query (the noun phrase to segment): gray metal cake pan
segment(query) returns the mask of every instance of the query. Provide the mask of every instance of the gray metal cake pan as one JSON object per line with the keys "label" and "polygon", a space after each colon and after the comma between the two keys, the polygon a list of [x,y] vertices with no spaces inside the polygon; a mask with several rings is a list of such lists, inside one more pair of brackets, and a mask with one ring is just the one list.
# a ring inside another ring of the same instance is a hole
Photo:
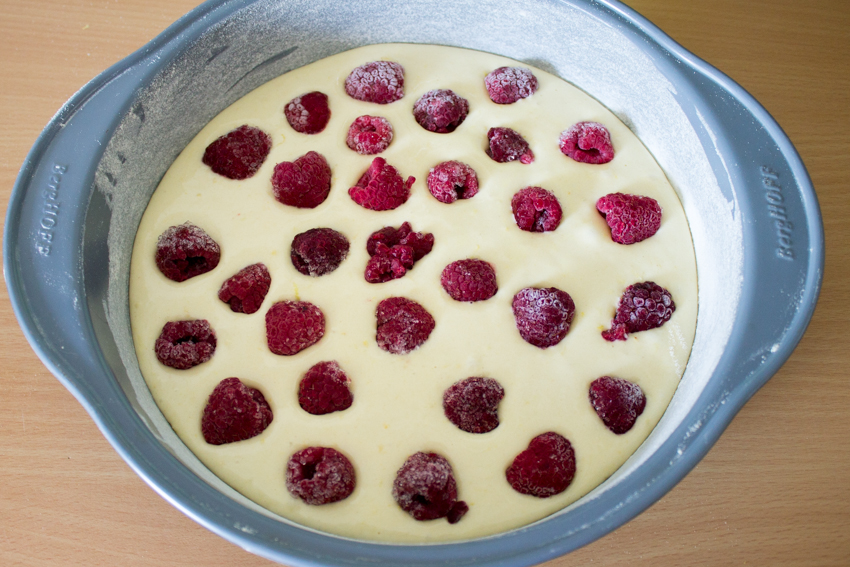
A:
{"label": "gray metal cake pan", "polygon": [[[724,75],[682,48],[649,22],[617,1],[532,1],[515,5],[489,0],[473,3],[299,0],[215,1],[196,8],[135,54],[105,71],[70,99],[43,131],[21,169],[8,209],[4,243],[4,272],[14,309],[25,334],[44,363],[79,400],[117,451],[152,488],[197,522],[251,552],[289,565],[530,565],[567,553],[619,527],[655,502],[687,474],[708,451],[743,404],[780,368],[798,343],[812,315],[821,284],[824,256],[823,228],[815,193],[800,157],[775,121],[750,95]],[[696,341],[682,382],[662,420],[640,449],[605,483],[573,505],[534,524],[496,536],[455,543],[419,545],[378,544],[332,536],[299,526],[259,508],[209,473],[174,434],[152,400],[139,371],[130,334],[128,295],[129,261],[136,229],[152,192],[177,154],[213,116],[254,88],[283,73],[329,55],[361,45],[386,42],[439,43],[497,53],[550,71],[588,92],[620,117],[648,147],[678,192],[690,224],[698,267],[699,303]]]}

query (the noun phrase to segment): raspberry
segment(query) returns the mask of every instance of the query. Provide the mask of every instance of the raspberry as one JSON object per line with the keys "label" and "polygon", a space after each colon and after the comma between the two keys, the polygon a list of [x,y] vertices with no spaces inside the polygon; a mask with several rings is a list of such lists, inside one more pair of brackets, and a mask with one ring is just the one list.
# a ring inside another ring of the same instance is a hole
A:
{"label": "raspberry", "polygon": [[291,259],[294,267],[302,274],[316,277],[328,274],[336,270],[348,254],[350,246],[348,239],[342,234],[330,228],[315,228],[294,236],[291,247]]}
{"label": "raspberry", "polygon": [[532,439],[527,449],[518,454],[506,472],[507,482],[518,492],[540,498],[547,498],[563,492],[572,482],[576,469],[574,450],[568,440],[555,432],[546,432]]}
{"label": "raspberry", "polygon": [[514,218],[519,228],[525,231],[534,232],[554,231],[560,224],[562,217],[562,209],[556,196],[551,192],[540,187],[527,187],[522,189],[514,195],[511,201],[511,206]]}
{"label": "raspberry", "polygon": [[318,363],[310,368],[303,377],[299,385],[298,397],[301,408],[313,415],[322,415],[344,410],[350,407],[353,401],[353,397],[349,388],[350,380],[337,362],[332,361]]}
{"label": "raspberry", "polygon": [[298,96],[291,100],[284,108],[285,117],[292,128],[299,133],[308,134],[317,134],[323,131],[329,122],[331,113],[329,107],[327,94],[315,91]]}
{"label": "raspberry", "polygon": [[435,453],[418,452],[409,457],[398,471],[393,485],[392,494],[398,505],[418,522],[446,517],[451,524],[456,523],[469,510],[465,502],[457,500],[457,487],[452,468],[445,458]]}
{"label": "raspberry", "polygon": [[491,100],[498,104],[511,104],[521,99],[531,96],[538,89],[538,81],[531,71],[525,68],[515,67],[500,67],[489,73],[484,79],[485,85]]}
{"label": "raspberry", "polygon": [[169,227],[158,238],[155,256],[155,262],[162,273],[168,278],[177,282],[182,282],[186,280],[213,270],[219,263],[221,253],[219,245],[202,229],[187,222],[182,225]]}
{"label": "raspberry", "polygon": [[568,333],[575,311],[575,305],[570,295],[562,290],[553,287],[549,288],[525,288],[519,291],[513,298],[512,306],[517,328],[522,338],[527,342],[540,348],[547,348],[558,344]]}
{"label": "raspberry", "polygon": [[389,121],[382,117],[364,115],[356,118],[349,128],[346,143],[349,148],[362,155],[372,155],[380,153],[386,150],[393,138],[393,129]]}
{"label": "raspberry", "polygon": [[630,285],[624,292],[619,300],[614,318],[612,320],[610,329],[602,332],[603,339],[610,341],[626,340],[627,334],[657,328],[661,326],[670,319],[676,308],[670,292],[650,281]]}
{"label": "raspberry", "polygon": [[470,166],[458,161],[447,161],[439,164],[430,170],[427,180],[427,184],[430,192],[438,201],[448,204],[452,203],[459,199],[469,199],[478,193],[478,181],[476,173]]}
{"label": "raspberry", "polygon": [[614,151],[609,132],[604,125],[594,122],[580,122],[561,133],[559,140],[559,146],[562,153],[578,162],[592,164],[602,164],[610,162],[614,156]]}
{"label": "raspberry", "polygon": [[509,128],[490,128],[487,134],[489,147],[486,151],[487,155],[496,162],[503,163],[519,160],[522,164],[531,164],[534,160],[534,155],[525,139],[517,132]]}
{"label": "raspberry", "polygon": [[497,409],[500,402],[504,396],[504,388],[495,380],[490,378],[476,377],[471,377],[454,384],[444,392],[443,405],[445,415],[451,422],[463,431],[479,434],[491,431],[499,425]]}
{"label": "raspberry", "polygon": [[393,354],[406,354],[422,345],[429,337],[435,326],[435,321],[428,311],[418,303],[403,297],[391,297],[381,301],[378,305],[376,311],[376,342],[381,349]]}
{"label": "raspberry", "polygon": [[414,251],[412,247],[403,245],[396,245],[389,247],[379,242],[376,253],[367,263],[364,276],[367,282],[372,283],[383,283],[393,279],[397,279],[404,276],[407,270],[411,269],[414,264]]}
{"label": "raspberry", "polygon": [[348,95],[357,100],[381,104],[387,104],[400,99],[404,96],[404,68],[397,63],[386,61],[377,61],[365,64],[354,69],[345,80],[345,90]]}
{"label": "raspberry", "polygon": [[267,267],[260,262],[246,267],[224,282],[220,288],[218,296],[221,301],[229,304],[232,311],[238,313],[252,314],[258,311],[270,288],[271,278]]}
{"label": "raspberry", "polygon": [[392,210],[405,203],[410,195],[410,189],[416,178],[410,176],[405,182],[398,171],[383,159],[379,157],[374,159],[368,170],[362,175],[355,186],[349,189],[349,195],[355,202],[364,208],[377,211]]}
{"label": "raspberry", "polygon": [[273,420],[273,413],[267,401],[259,390],[247,386],[237,378],[231,377],[221,381],[212,392],[204,409],[201,424],[202,434],[207,443],[214,445],[220,445],[245,440],[256,436],[263,432]]}
{"label": "raspberry", "polygon": [[259,170],[269,153],[272,145],[272,138],[260,129],[244,125],[220,137],[207,146],[202,161],[216,173],[230,179],[241,180],[251,177]]}
{"label": "raspberry", "polygon": [[450,90],[436,89],[423,94],[414,104],[413,113],[415,120],[426,130],[437,133],[449,133],[454,131],[467,117],[469,110],[469,102]]}
{"label": "raspberry", "polygon": [[434,237],[432,233],[413,232],[409,222],[405,222],[397,229],[389,226],[372,233],[367,240],[367,251],[370,256],[375,256],[378,252],[378,244],[382,243],[391,248],[396,245],[410,246],[413,250],[413,259],[415,263],[426,255],[432,250],[434,243]]}
{"label": "raspberry", "polygon": [[207,320],[187,320],[185,321],[173,321],[165,324],[159,337],[155,342],[154,349],[158,360],[164,365],[181,370],[188,369],[207,361],[212,357],[216,347],[216,335]]}
{"label": "raspberry", "polygon": [[308,447],[293,454],[287,463],[286,478],[286,487],[291,494],[310,505],[321,505],[340,501],[348,497],[354,490],[356,483],[356,478],[354,468],[349,459],[337,450],[327,447]]}
{"label": "raspberry", "polygon": [[638,416],[643,413],[646,403],[646,398],[640,386],[627,380],[604,376],[592,381],[589,390],[589,397],[591,404],[605,425],[616,434],[624,434],[632,428]]}
{"label": "raspberry", "polygon": [[325,158],[316,152],[311,151],[291,162],[283,162],[276,165],[272,177],[272,185],[275,198],[283,204],[299,208],[314,208],[324,202],[329,193],[331,185],[331,170]]}
{"label": "raspberry", "polygon": [[613,193],[600,198],[596,204],[597,209],[604,217],[611,230],[611,237],[615,242],[626,245],[637,243],[654,235],[660,227],[662,210],[659,204],[652,198],[629,194]]}
{"label": "raspberry", "polygon": [[325,329],[324,315],[320,309],[311,303],[302,301],[284,301],[273,304],[266,315],[267,342],[270,350],[275,354],[288,356],[293,355],[313,345],[323,337]]}
{"label": "raspberry", "polygon": [[485,261],[477,259],[466,259],[453,262],[444,268],[440,278],[442,286],[452,299],[457,301],[470,302],[487,300],[497,293],[498,288],[495,271],[491,264]]}

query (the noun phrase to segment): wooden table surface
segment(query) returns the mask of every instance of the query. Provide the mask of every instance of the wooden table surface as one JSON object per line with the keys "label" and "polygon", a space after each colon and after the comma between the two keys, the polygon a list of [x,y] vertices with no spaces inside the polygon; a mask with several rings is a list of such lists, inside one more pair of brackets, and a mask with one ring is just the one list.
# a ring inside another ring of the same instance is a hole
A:
{"label": "wooden table surface", "polygon": [[[827,240],[826,269],[820,301],[810,327],[790,360],[741,411],[717,444],[689,476],[650,509],[614,533],[546,566],[600,565],[771,565],[850,565],[850,350],[844,342],[850,316],[850,201],[847,177],[850,149],[850,2],[821,0],[633,0],[628,3],[689,50],[725,72],[755,96],[780,123],[800,152],[813,180],[823,213]],[[255,566],[272,564],[236,547],[195,524],[147,487],[116,454],[78,403],[41,364],[20,332],[3,286],[0,319],[0,565],[158,565]],[[90,79],[148,41],[195,5],[197,0],[0,0],[0,201],[5,207],[19,168],[38,134],[63,103]]]}

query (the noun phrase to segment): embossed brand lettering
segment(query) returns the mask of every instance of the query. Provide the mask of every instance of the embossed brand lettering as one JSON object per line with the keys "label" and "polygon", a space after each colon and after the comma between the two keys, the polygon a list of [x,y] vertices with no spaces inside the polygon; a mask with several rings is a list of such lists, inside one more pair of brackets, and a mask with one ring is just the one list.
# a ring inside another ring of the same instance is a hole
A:
{"label": "embossed brand lettering", "polygon": [[768,204],[768,214],[774,219],[774,224],[777,246],[775,250],[777,257],[791,261],[795,259],[792,236],[794,225],[787,217],[787,210],[784,204],[784,197],[778,175],[768,167],[762,166],[760,170],[765,198]]}
{"label": "embossed brand lettering", "polygon": [[46,256],[50,256],[52,243],[54,239],[54,230],[57,224],[61,203],[58,201],[62,176],[66,173],[68,165],[53,164],[52,170],[47,185],[43,191],[44,204],[42,210],[42,216],[37,233],[36,248],[39,254]]}

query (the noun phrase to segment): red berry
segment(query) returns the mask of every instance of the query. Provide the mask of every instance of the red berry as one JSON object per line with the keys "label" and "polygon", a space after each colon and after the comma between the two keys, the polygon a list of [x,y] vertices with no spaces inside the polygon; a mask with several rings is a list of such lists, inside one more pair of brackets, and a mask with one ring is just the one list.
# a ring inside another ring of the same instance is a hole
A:
{"label": "red berry", "polygon": [[237,378],[233,377],[221,381],[212,392],[203,411],[201,426],[203,436],[208,444],[219,445],[241,441],[257,436],[264,431],[273,420],[273,413],[267,401],[259,390],[247,386]]}
{"label": "red berry", "polygon": [[522,338],[527,342],[540,348],[547,348],[558,344],[568,333],[575,311],[575,305],[570,295],[562,290],[553,287],[549,288],[525,288],[519,291],[513,298],[512,306],[517,328]]}
{"label": "red berry", "polygon": [[589,398],[592,406],[603,422],[611,431],[618,435],[628,432],[645,409],[646,398],[640,386],[627,380],[604,376],[592,381],[589,390]]}
{"label": "red berry", "polygon": [[380,242],[377,246],[377,252],[370,259],[367,263],[364,275],[367,282],[372,283],[383,283],[393,279],[397,279],[405,275],[406,271],[412,268],[414,264],[414,251],[412,247],[403,245],[396,245],[388,247]]}
{"label": "red berry", "polygon": [[349,189],[349,196],[359,205],[367,209],[378,211],[392,210],[405,203],[410,195],[410,189],[416,178],[410,176],[405,182],[398,171],[383,159],[379,157],[374,159],[370,167],[361,177],[355,186]]}
{"label": "red berry", "polygon": [[378,305],[376,311],[376,342],[381,349],[393,354],[406,354],[422,345],[429,337],[435,326],[435,321],[428,311],[418,303],[403,297],[391,297],[381,301]]}
{"label": "red berry", "polygon": [[555,432],[546,432],[532,439],[527,449],[518,454],[506,472],[507,482],[518,492],[540,498],[547,498],[563,492],[572,482],[576,469],[574,450],[568,440]]}
{"label": "red berry", "polygon": [[413,232],[409,222],[405,222],[397,229],[390,226],[381,229],[372,233],[367,240],[367,251],[370,256],[375,256],[378,252],[378,244],[381,243],[390,248],[396,245],[410,246],[413,250],[413,258],[414,262],[420,260],[432,250],[435,240],[433,234],[421,232]]}
{"label": "red berry", "polygon": [[285,106],[284,113],[287,120],[291,127],[299,133],[308,134],[316,134],[322,132],[328,124],[331,113],[329,107],[327,94],[315,91],[298,96],[293,99]]}
{"label": "red berry", "polygon": [[435,453],[418,452],[409,457],[398,471],[393,485],[392,494],[399,506],[416,520],[423,521],[446,517],[450,523],[457,523],[469,508],[465,502],[457,500],[457,487],[452,468],[445,458]]}
{"label": "red berry", "polygon": [[216,335],[207,320],[186,320],[169,322],[165,324],[154,346],[155,353],[158,359],[162,364],[180,370],[187,369],[208,361],[212,356],[216,347]]}
{"label": "red berry", "polygon": [[259,170],[270,151],[272,143],[271,137],[260,129],[244,125],[219,138],[207,146],[202,161],[216,173],[230,179],[241,180],[251,177]]}
{"label": "red berry", "polygon": [[458,161],[447,161],[439,164],[430,170],[427,180],[427,184],[430,192],[438,201],[448,204],[452,203],[459,199],[469,199],[478,193],[478,181],[476,173],[470,166]]}
{"label": "red berry", "polygon": [[489,146],[485,153],[495,161],[501,163],[509,162],[517,160],[524,164],[531,164],[534,160],[534,155],[525,139],[517,132],[509,128],[490,128],[487,134]]}
{"label": "red berry", "polygon": [[323,337],[325,330],[325,322],[323,313],[319,308],[309,302],[299,301],[284,301],[273,304],[266,315],[267,342],[270,350],[275,354],[288,356],[293,355],[313,345]]}
{"label": "red berry", "polygon": [[454,384],[444,392],[443,405],[445,415],[451,422],[463,431],[479,434],[488,432],[498,427],[499,421],[497,412],[499,403],[504,396],[504,388],[493,378],[471,377]]}
{"label": "red berry", "polygon": [[441,277],[441,285],[453,300],[467,302],[472,302],[486,300],[495,295],[498,290],[495,271],[491,264],[485,261],[477,259],[466,259],[453,262],[444,268]]}
{"label": "red berry", "polygon": [[469,102],[450,90],[436,89],[423,94],[414,104],[413,113],[415,120],[426,130],[437,133],[449,133],[454,131],[467,117],[469,110]]}
{"label": "red berry", "polygon": [[498,104],[510,104],[532,95],[538,89],[538,81],[531,71],[525,68],[515,67],[499,67],[485,77],[485,86],[492,101]]}
{"label": "red berry", "polygon": [[349,386],[351,381],[336,361],[319,362],[310,368],[300,382],[298,394],[299,404],[304,411],[313,415],[322,415],[344,410],[350,407],[353,402],[353,397]]}
{"label": "red berry", "polygon": [[602,124],[594,122],[580,122],[561,133],[559,140],[559,146],[563,154],[578,162],[592,164],[602,164],[610,162],[614,156],[614,151],[609,131]]}
{"label": "red berry", "polygon": [[615,242],[627,245],[637,243],[654,235],[660,229],[662,210],[659,204],[652,198],[629,194],[613,193],[600,198],[596,204],[597,209],[604,217],[611,230],[611,237]]}
{"label": "red berry", "polygon": [[299,208],[315,208],[327,199],[331,186],[331,170],[325,158],[316,152],[311,151],[291,162],[283,162],[276,165],[273,172],[272,181],[273,192],[276,199],[283,204]]}
{"label": "red berry", "polygon": [[404,92],[404,68],[397,63],[386,61],[378,61],[365,64],[356,68],[350,73],[345,82],[345,90],[348,95],[357,100],[382,104],[387,104],[403,98]]}
{"label": "red berry", "polygon": [[291,247],[291,259],[294,267],[302,274],[316,277],[328,274],[336,270],[348,254],[350,246],[348,239],[341,233],[329,228],[315,228],[294,236]]}
{"label": "red berry", "polygon": [[187,222],[182,225],[169,227],[159,236],[155,256],[155,262],[162,273],[168,278],[177,282],[182,282],[186,280],[213,270],[219,263],[221,253],[219,245],[204,230]]}
{"label": "red berry", "polygon": [[560,224],[562,217],[562,209],[556,196],[551,192],[540,187],[527,187],[522,189],[513,196],[511,206],[514,218],[520,229],[531,232],[543,232],[555,230]]}
{"label": "red berry", "polygon": [[221,301],[229,304],[232,311],[238,313],[252,314],[258,311],[270,288],[271,278],[267,267],[260,262],[246,267],[224,282],[220,288],[218,296]]}
{"label": "red berry", "polygon": [[348,497],[354,490],[356,483],[356,477],[354,468],[349,459],[337,450],[327,447],[308,447],[292,455],[287,464],[286,477],[286,488],[292,495],[310,505],[321,505],[340,501]]}
{"label": "red berry", "polygon": [[676,308],[670,292],[650,281],[630,285],[619,299],[615,315],[612,320],[610,329],[602,332],[603,339],[610,341],[626,340],[628,333],[650,330],[661,326],[669,320]]}
{"label": "red berry", "polygon": [[372,155],[380,153],[386,150],[393,138],[393,129],[389,121],[382,117],[364,115],[356,118],[349,128],[346,140],[347,147],[362,155]]}

